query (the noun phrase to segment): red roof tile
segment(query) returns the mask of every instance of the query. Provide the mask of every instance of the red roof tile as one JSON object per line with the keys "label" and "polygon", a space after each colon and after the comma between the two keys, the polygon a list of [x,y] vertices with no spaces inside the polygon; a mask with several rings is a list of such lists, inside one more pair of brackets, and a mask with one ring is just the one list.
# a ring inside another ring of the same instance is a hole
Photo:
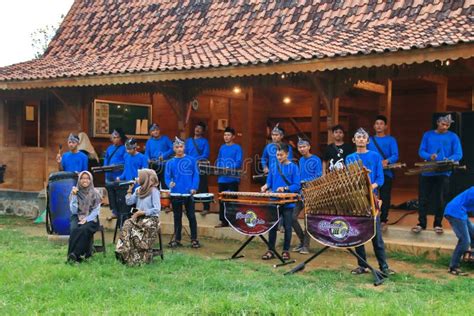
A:
{"label": "red roof tile", "polygon": [[151,71],[164,71],[268,63],[280,63],[295,60],[378,53],[474,42],[473,0],[457,1],[427,0],[374,0],[272,1],[231,0],[227,1],[180,0],[172,1],[144,0],[117,1],[113,0],[76,0],[51,43],[45,55],[39,59],[0,68],[0,81],[25,80]]}

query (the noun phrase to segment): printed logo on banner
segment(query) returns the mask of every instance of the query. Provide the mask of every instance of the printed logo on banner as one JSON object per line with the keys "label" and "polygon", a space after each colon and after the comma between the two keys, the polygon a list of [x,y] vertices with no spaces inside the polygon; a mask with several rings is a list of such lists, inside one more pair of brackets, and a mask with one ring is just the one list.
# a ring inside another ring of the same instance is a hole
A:
{"label": "printed logo on banner", "polygon": [[259,219],[257,215],[253,210],[249,209],[244,212],[237,212],[236,215],[236,220],[243,219],[245,223],[248,227],[252,228],[259,224],[265,224],[265,220]]}
{"label": "printed logo on banner", "polygon": [[319,222],[318,227],[319,230],[327,233],[336,240],[343,241],[350,237],[358,236],[360,234],[359,230],[351,226],[345,219],[341,218],[336,218],[330,221],[324,221]]}

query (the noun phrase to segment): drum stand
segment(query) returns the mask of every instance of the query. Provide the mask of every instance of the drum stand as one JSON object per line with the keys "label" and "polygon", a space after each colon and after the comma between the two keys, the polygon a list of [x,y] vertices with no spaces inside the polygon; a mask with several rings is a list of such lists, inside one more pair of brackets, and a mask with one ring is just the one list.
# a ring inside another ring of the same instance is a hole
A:
{"label": "drum stand", "polygon": [[[258,235],[267,246],[275,255],[281,262],[281,263],[272,265],[274,268],[282,266],[296,262],[296,260],[291,260],[285,261],[279,253],[272,247],[270,245],[267,239],[262,235]],[[244,255],[239,255],[239,253],[257,236],[250,236],[242,245],[228,260],[238,259],[244,257]]]}
{"label": "drum stand", "polygon": [[[382,271],[377,270],[370,265],[369,265],[367,261],[363,259],[351,248],[347,248],[347,251],[358,259],[362,261],[369,269],[371,271],[374,278],[374,286],[377,286],[383,284],[384,280],[388,276],[381,272]],[[304,270],[306,264],[307,264],[313,260],[324,252],[331,247],[329,246],[325,246],[325,247],[321,249],[314,254],[306,260],[303,262],[299,264],[291,270],[285,273],[284,274],[284,275],[293,274],[299,271]]]}

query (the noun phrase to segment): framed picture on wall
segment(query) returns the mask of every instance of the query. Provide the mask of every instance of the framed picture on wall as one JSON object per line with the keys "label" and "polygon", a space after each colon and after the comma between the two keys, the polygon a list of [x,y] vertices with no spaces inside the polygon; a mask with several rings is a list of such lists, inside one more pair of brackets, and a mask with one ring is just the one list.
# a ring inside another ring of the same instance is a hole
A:
{"label": "framed picture on wall", "polygon": [[144,104],[95,99],[93,105],[92,114],[92,121],[93,137],[110,137],[110,133],[116,128],[122,128],[127,136],[142,139],[146,139],[148,136],[148,127],[152,119],[152,104]]}

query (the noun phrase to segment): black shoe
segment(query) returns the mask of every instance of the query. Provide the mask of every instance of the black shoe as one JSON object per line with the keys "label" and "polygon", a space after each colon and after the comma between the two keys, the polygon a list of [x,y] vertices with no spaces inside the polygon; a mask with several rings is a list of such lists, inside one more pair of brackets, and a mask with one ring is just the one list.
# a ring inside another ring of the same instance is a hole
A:
{"label": "black shoe", "polygon": [[395,271],[389,268],[385,268],[387,269],[382,269],[381,272],[386,276],[395,275],[396,273]]}
{"label": "black shoe", "polygon": [[370,270],[368,268],[360,267],[360,266],[356,268],[351,271],[351,274],[356,275],[364,274],[369,273]]}

